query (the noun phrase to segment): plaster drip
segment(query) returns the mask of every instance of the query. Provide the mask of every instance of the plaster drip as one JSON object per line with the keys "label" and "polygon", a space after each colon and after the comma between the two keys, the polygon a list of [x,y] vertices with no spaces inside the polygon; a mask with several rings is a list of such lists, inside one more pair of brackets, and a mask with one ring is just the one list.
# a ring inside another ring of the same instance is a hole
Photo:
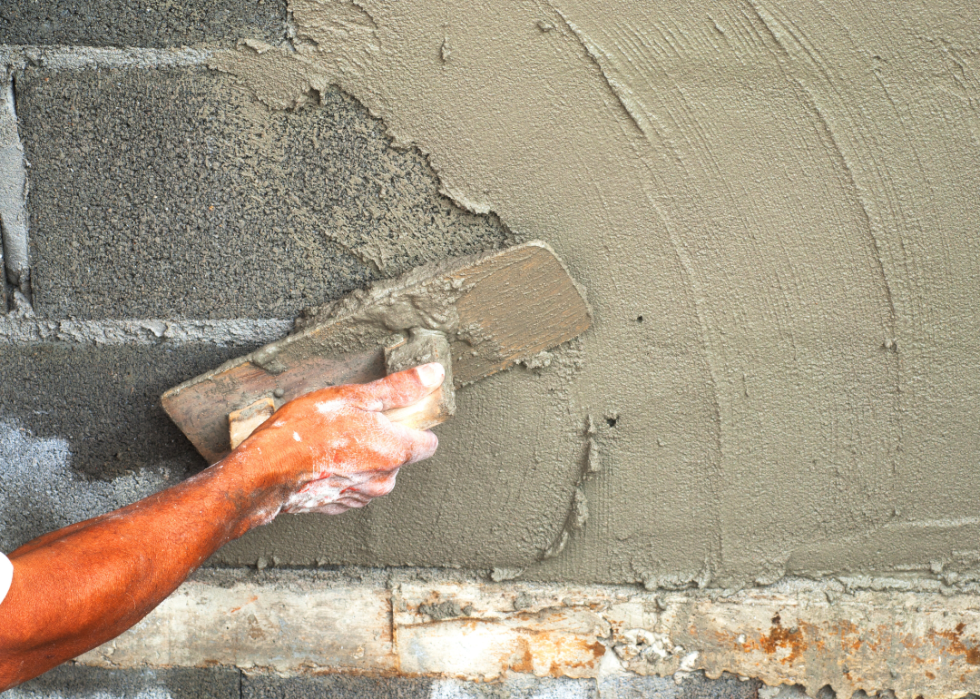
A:
{"label": "plaster drip", "polygon": [[62,342],[104,345],[153,345],[163,343],[177,345],[202,342],[222,346],[252,345],[271,342],[282,337],[292,328],[293,321],[276,319],[183,320],[137,319],[90,321],[80,320],[40,320],[29,311],[14,312],[7,316],[0,316],[0,344],[27,345],[45,342]]}

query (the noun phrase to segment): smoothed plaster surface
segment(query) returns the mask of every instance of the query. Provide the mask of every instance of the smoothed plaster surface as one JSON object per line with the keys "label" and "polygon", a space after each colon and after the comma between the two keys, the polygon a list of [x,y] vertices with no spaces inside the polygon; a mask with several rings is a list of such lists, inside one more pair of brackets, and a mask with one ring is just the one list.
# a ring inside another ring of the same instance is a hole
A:
{"label": "smoothed plaster surface", "polygon": [[[427,156],[448,196],[474,212],[494,211],[517,235],[548,240],[588,290],[596,320],[570,362],[565,349],[537,381],[513,371],[463,393],[459,415],[444,433],[441,456],[461,477],[411,493],[390,516],[399,527],[484,488],[481,479],[494,468],[564,471],[587,447],[602,469],[579,487],[589,518],[523,576],[540,579],[731,587],[773,581],[788,573],[812,575],[862,571],[977,571],[980,428],[980,241],[976,203],[980,125],[980,10],[974,2],[801,4],[774,1],[667,3],[543,1],[510,5],[293,0],[290,5],[297,36],[288,50],[254,41],[211,57],[211,67],[237,76],[273,109],[292,109],[337,84],[382,119],[396,143],[416,145]],[[297,547],[291,528],[328,526],[304,519],[240,544],[236,557],[277,550],[286,562],[302,562],[341,545],[330,541]],[[468,517],[491,522],[501,493],[521,493],[520,481],[509,478],[495,497],[472,501]],[[423,548],[398,550],[398,559],[425,557],[434,547],[443,563],[465,559],[472,551],[443,552],[434,540]],[[392,563],[384,549],[367,553],[371,563]]]}

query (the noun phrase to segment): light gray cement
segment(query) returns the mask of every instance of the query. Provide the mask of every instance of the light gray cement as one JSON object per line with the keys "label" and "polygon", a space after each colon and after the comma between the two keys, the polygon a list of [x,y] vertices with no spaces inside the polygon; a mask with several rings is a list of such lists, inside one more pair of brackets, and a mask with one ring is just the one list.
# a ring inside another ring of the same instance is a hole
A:
{"label": "light gray cement", "polygon": [[190,320],[179,321],[162,319],[85,321],[81,320],[39,320],[24,303],[24,312],[14,311],[5,317],[0,315],[0,344],[28,345],[49,342],[63,342],[102,345],[158,345],[164,343],[173,346],[191,343],[205,343],[217,346],[253,346],[257,343],[263,344],[279,339],[292,329],[293,321],[274,319]]}
{"label": "light gray cement", "polygon": [[[373,678],[343,675],[292,678],[226,668],[155,670],[117,670],[65,665],[2,695],[4,699],[755,699],[760,688],[758,682],[740,682],[730,677],[710,681],[698,672],[679,684],[670,678],[618,677],[600,681],[527,677],[518,675],[500,682],[480,683],[447,679],[409,678]],[[791,698],[804,699],[804,694]],[[780,694],[779,699],[791,699]]]}
{"label": "light gray cement", "polygon": [[232,46],[239,38],[258,37],[271,42],[284,40],[287,35],[286,9],[284,0],[195,0],[191,2],[169,2],[165,0],[82,0],[75,2],[64,0],[5,0],[0,6],[0,43],[19,44],[49,44],[133,47],[164,47],[199,44],[203,42]]}
{"label": "light gray cement", "polygon": [[189,67],[205,64],[211,52],[205,48],[172,47],[161,49],[128,47],[124,48],[72,46],[48,46],[0,44],[0,65],[6,65],[12,70],[22,70],[30,66],[53,70],[74,70],[108,68],[123,69],[145,69],[150,68],[163,69]]}
{"label": "light gray cement", "polygon": [[5,75],[0,65],[0,232],[2,236],[3,265],[8,283],[19,288],[24,294],[29,294],[29,268],[27,214],[26,206],[27,184],[23,149],[18,132],[13,81],[10,75]]}
{"label": "light gray cement", "polygon": [[0,416],[0,493],[0,551],[9,552],[40,535],[127,505],[179,481],[184,471],[183,464],[158,463],[154,468],[123,474],[110,481],[86,480],[70,467],[72,460],[69,442],[60,438],[36,438],[16,422]]}

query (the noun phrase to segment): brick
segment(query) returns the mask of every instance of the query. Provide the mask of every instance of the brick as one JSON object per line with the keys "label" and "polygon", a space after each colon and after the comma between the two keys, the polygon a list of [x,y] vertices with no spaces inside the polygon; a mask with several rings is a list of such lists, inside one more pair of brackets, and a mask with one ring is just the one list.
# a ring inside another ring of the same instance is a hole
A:
{"label": "brick", "polygon": [[75,3],[64,0],[5,0],[0,5],[0,44],[68,45],[162,48],[207,43],[214,45],[233,45],[239,38],[254,38],[272,42],[284,39],[286,34],[286,0],[196,0],[192,2],[171,2],[167,0],[81,0]]}
{"label": "brick", "polygon": [[21,134],[31,166],[29,201],[34,302],[39,316],[47,318],[191,318],[290,317],[303,307],[340,296],[377,277],[396,275],[422,262],[499,246],[509,234],[496,218],[465,213],[438,194],[436,177],[419,152],[392,149],[381,124],[350,98],[333,90],[297,112],[269,112],[226,76],[203,69],[52,72],[31,69],[16,81]]}
{"label": "brick", "polygon": [[240,674],[238,670],[229,668],[187,668],[152,670],[114,670],[72,665],[62,665],[37,678],[3,694],[5,699],[54,699],[62,697],[98,697],[106,699],[144,699],[148,697],[155,699],[240,699]]}

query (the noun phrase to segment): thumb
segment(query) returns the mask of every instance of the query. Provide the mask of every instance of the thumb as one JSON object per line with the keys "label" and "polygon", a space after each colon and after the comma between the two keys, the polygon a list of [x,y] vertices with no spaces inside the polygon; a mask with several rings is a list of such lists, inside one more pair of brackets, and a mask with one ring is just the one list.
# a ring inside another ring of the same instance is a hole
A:
{"label": "thumb", "polygon": [[363,409],[383,411],[412,405],[437,389],[443,383],[445,371],[441,364],[433,362],[396,373],[358,387],[356,398]]}

